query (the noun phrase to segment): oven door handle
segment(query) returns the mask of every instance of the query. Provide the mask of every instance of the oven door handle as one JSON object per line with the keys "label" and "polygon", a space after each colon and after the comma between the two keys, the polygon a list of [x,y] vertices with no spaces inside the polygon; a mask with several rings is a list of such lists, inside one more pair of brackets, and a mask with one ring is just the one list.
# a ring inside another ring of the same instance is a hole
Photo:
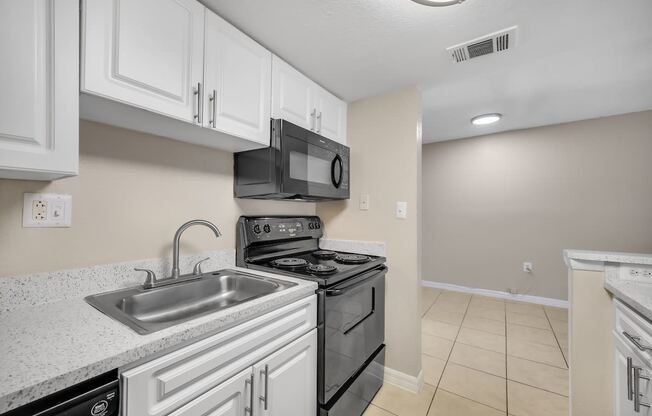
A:
{"label": "oven door handle", "polygon": [[344,294],[362,285],[367,284],[369,280],[375,278],[379,271],[383,271],[385,269],[375,269],[359,277],[368,276],[361,280],[357,282],[341,288],[327,289],[325,292],[326,296],[339,296]]}

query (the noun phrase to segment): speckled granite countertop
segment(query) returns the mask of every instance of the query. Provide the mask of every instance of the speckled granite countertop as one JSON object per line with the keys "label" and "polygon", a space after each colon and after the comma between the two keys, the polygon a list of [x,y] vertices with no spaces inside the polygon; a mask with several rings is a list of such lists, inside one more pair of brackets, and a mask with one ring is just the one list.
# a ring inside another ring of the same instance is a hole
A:
{"label": "speckled granite countertop", "polygon": [[71,299],[7,311],[0,314],[0,414],[7,411],[115,368],[122,366],[193,339],[215,333],[310,295],[318,288],[313,282],[244,269],[239,270],[294,282],[298,284],[283,291],[269,295],[147,335],[140,335],[122,324],[106,316],[89,305],[81,298]]}
{"label": "speckled granite countertop", "polygon": [[[607,291],[652,322],[652,277],[644,276],[643,271],[652,271],[652,254],[608,252],[581,250],[564,250],[564,257],[566,264],[573,269],[600,270],[604,272],[604,286]],[[639,271],[638,275],[631,275],[632,269]]]}

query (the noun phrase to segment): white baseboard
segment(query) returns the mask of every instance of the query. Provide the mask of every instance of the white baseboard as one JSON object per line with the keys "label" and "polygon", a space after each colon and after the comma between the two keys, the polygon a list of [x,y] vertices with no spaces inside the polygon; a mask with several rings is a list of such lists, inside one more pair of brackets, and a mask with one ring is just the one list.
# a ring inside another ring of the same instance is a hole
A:
{"label": "white baseboard", "polygon": [[505,292],[493,290],[474,288],[445,283],[422,280],[422,286],[447,290],[474,294],[491,297],[532,303],[562,308],[568,308],[568,300],[563,300],[529,295],[513,294]]}
{"label": "white baseboard", "polygon": [[417,377],[411,376],[402,372],[386,367],[384,369],[384,382],[391,384],[409,391],[415,393],[419,393],[422,388],[424,383],[423,378],[423,370],[420,371]]}

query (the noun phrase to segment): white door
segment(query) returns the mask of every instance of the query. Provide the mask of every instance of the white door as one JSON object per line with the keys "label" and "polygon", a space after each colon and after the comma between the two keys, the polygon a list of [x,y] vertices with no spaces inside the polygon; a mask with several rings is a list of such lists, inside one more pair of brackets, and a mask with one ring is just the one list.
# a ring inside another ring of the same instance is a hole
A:
{"label": "white door", "polygon": [[320,87],[318,87],[316,95],[316,106],[317,110],[316,123],[316,132],[325,137],[346,145],[346,128],[347,104],[332,94]]}
{"label": "white door", "polygon": [[253,392],[251,390],[251,383],[252,369],[250,367],[222,383],[175,411],[169,414],[169,416],[195,416],[199,415],[230,416],[241,416],[245,415],[245,408],[250,406],[251,399]]}
{"label": "white door", "polygon": [[200,106],[203,90],[204,6],[194,0],[84,0],[82,4],[84,20],[83,24],[84,42],[82,50],[82,91],[88,92],[190,122],[201,123]]}
{"label": "white door", "polygon": [[256,400],[254,415],[277,416],[306,416],[315,415],[317,411],[317,330],[313,329],[310,333],[303,336],[254,365],[254,396]]}
{"label": "white door", "polygon": [[0,177],[23,179],[52,179],[77,173],[78,165],[78,22],[79,16],[77,0],[2,0],[0,4],[0,49],[2,56],[0,67]]}
{"label": "white door", "polygon": [[272,117],[276,119],[281,118],[306,129],[315,130],[316,116],[317,111],[314,100],[314,93],[316,84],[282,60],[276,56],[272,57]]}
{"label": "white door", "polygon": [[264,144],[268,144],[270,140],[271,70],[272,72],[271,53],[221,18],[210,11],[206,11],[205,62],[204,80],[206,85],[205,98],[205,125],[227,133]]}

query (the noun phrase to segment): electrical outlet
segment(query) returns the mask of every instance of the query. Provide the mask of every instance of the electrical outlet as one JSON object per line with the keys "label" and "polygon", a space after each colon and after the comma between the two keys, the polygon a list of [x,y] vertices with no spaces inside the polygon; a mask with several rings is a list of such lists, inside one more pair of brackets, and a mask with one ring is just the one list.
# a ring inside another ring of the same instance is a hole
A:
{"label": "electrical outlet", "polygon": [[523,272],[528,273],[532,273],[533,271],[533,264],[530,262],[524,262],[522,266]]}
{"label": "electrical outlet", "polygon": [[407,202],[401,201],[397,201],[396,204],[396,210],[395,214],[396,218],[403,219],[407,218]]}
{"label": "electrical outlet", "polygon": [[630,265],[621,265],[621,278],[633,280],[647,281],[652,278],[652,267],[647,265],[638,265],[633,267]]}
{"label": "electrical outlet", "polygon": [[70,227],[72,214],[72,199],[70,195],[60,194],[50,194],[24,193],[23,220],[23,227],[29,228],[40,227],[46,228],[55,227]]}
{"label": "electrical outlet", "polygon": [[369,194],[361,194],[360,196],[359,209],[364,211],[369,210],[370,198]]}

